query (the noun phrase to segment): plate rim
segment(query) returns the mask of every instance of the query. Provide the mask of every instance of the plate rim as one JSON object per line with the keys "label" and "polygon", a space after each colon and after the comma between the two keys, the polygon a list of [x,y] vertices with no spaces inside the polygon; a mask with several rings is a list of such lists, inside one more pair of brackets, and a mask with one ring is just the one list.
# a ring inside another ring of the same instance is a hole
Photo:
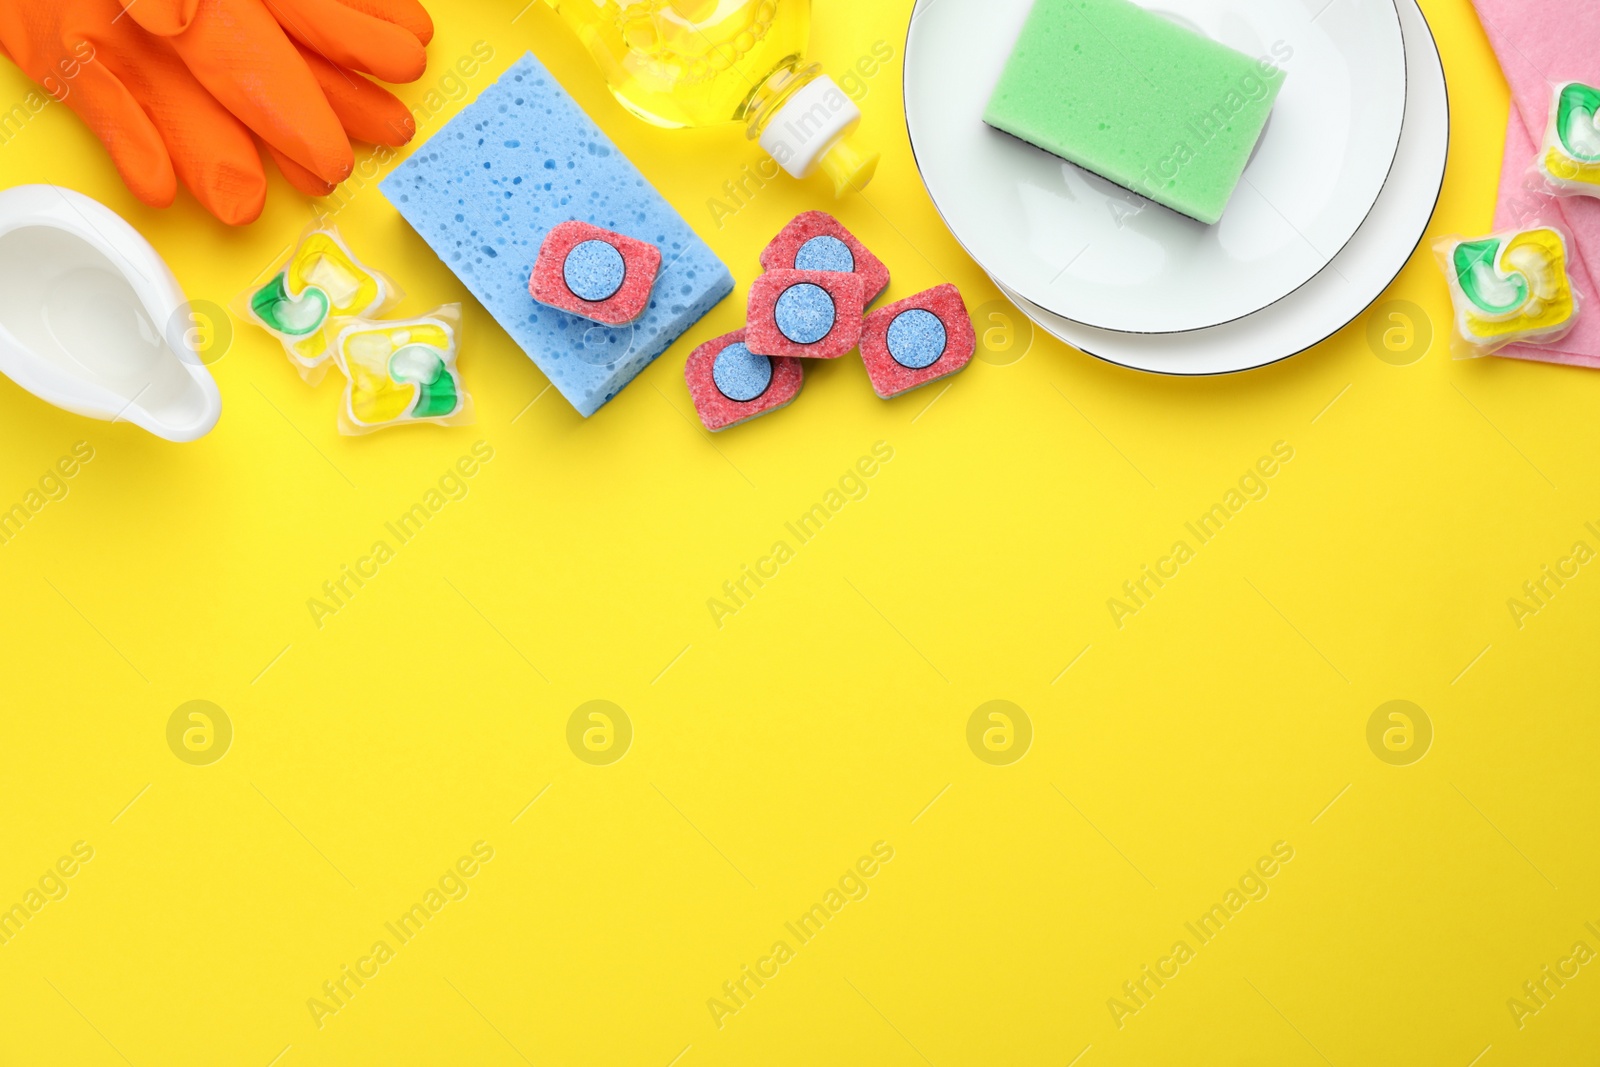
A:
{"label": "plate rim", "polygon": [[[1377,202],[1392,178],[1401,140],[1405,132],[1405,112],[1402,104],[1402,118],[1382,181],[1373,200],[1367,207],[1358,224],[1322,265],[1294,287],[1259,307],[1232,317],[1196,326],[1159,330],[1135,330],[1093,323],[1061,313],[1038,303],[1020,292],[1015,293],[1045,311],[1088,328],[1140,336],[1173,336],[1229,325],[1274,306],[1300,290],[1324,272],[1369,220]],[[902,104],[901,113],[914,163],[920,180],[943,225],[964,251],[998,285],[1002,284],[955,230],[929,184],[924,166],[911,131],[910,109],[903,104],[909,99],[908,86],[910,64],[903,61],[901,78]],[[1400,17],[1398,0],[1387,0],[1385,8],[1393,11],[1402,42],[1401,57],[1402,101],[1409,99],[1411,80],[1410,64],[1404,43],[1404,27]],[[902,47],[902,56],[910,56],[911,36],[917,17],[942,0],[915,0]],[[1132,0],[1143,7],[1144,0]],[[1430,26],[1429,33],[1438,47]],[[1078,167],[1086,174],[1094,172]]]}

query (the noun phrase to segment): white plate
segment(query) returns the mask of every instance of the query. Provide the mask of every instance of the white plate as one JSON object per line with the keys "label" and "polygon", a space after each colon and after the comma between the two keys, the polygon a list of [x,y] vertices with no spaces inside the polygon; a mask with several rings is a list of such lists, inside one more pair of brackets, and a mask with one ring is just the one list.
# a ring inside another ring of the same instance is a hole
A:
{"label": "white plate", "polygon": [[1429,25],[1414,0],[1399,0],[1412,78],[1403,134],[1392,175],[1366,223],[1323,273],[1277,304],[1233,323],[1179,335],[1124,334],[1086,327],[1036,307],[995,279],[1004,293],[1046,331],[1086,353],[1134,369],[1181,375],[1219,374],[1250,369],[1284,359],[1323,341],[1359,316],[1386,289],[1416,250],[1438,201],[1446,167],[1450,121],[1447,88],[1439,53]]}
{"label": "white plate", "polygon": [[1320,272],[1361,226],[1389,175],[1398,144],[1406,98],[1405,50],[1394,0],[1139,0],[1146,5],[1252,56],[1270,58],[1290,48],[1285,82],[1258,148],[1221,222],[1208,228],[984,124],[981,116],[1033,0],[918,0],[908,32],[904,70],[905,112],[912,147],[929,194],[955,237],[996,280],[1052,312],[1100,328],[1131,332],[1181,332],[1229,322],[1280,300]]}

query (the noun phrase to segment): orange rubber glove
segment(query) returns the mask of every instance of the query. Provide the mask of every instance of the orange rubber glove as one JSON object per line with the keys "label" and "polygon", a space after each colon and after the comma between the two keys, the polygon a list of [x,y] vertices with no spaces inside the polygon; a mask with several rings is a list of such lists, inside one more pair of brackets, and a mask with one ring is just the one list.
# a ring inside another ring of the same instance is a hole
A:
{"label": "orange rubber glove", "polygon": [[[273,5],[274,14],[295,39],[295,44],[351,139],[395,148],[409,143],[416,133],[415,119],[409,108],[393,94],[308,47],[294,31],[295,23],[287,21],[282,1]],[[425,10],[414,0],[365,0],[369,13],[383,17],[413,32],[424,46],[432,39],[433,25]],[[311,197],[331,196],[335,188],[271,147],[265,147],[291,185]],[[340,53],[349,62],[367,69],[374,65],[349,54]]]}
{"label": "orange rubber glove", "polygon": [[[426,62],[422,50],[432,39],[434,28],[430,17],[418,0],[261,0],[282,27],[300,43],[335,64],[392,82],[412,82],[422,75]],[[149,31],[172,38],[188,30],[201,14],[206,0],[146,0],[138,18]],[[416,42],[408,41],[399,31],[409,34]]]}
{"label": "orange rubber glove", "polygon": [[[356,128],[348,132],[367,140],[374,121],[381,124],[405,108],[398,100],[375,107],[376,94],[391,95],[350,72],[361,71],[389,81],[414,81],[426,68],[425,41],[432,36],[432,22],[416,0],[139,0],[126,11],[146,29],[170,40],[198,80],[267,144],[275,157],[289,159],[329,185],[347,179],[354,162],[344,119]],[[315,54],[329,69],[313,69],[304,55]],[[381,138],[387,144],[396,133]]]}
{"label": "orange rubber glove", "polygon": [[[405,104],[392,94],[357,74],[336,66],[314,53],[296,44],[348,135],[353,139],[397,148],[409,142],[416,133],[415,118]],[[335,187],[287,157],[270,145],[263,145],[293,187],[312,198],[332,195]]]}
{"label": "orange rubber glove", "polygon": [[28,76],[73,110],[106,146],[126,185],[143,201],[158,208],[171,205],[180,179],[210,212],[234,225],[252,222],[261,213],[267,188],[264,169],[247,130],[200,85],[168,43],[123,17],[119,0],[0,0],[0,46]]}
{"label": "orange rubber glove", "polygon": [[291,186],[309,197],[319,198],[331,195],[337,187],[324,181],[316,175],[302,167],[263,141],[260,146],[274,162]]}
{"label": "orange rubber glove", "polygon": [[332,63],[320,55],[297,44],[297,48],[350,139],[397,148],[409,143],[416,133],[415,119],[410,109],[392,93],[357,74]]}

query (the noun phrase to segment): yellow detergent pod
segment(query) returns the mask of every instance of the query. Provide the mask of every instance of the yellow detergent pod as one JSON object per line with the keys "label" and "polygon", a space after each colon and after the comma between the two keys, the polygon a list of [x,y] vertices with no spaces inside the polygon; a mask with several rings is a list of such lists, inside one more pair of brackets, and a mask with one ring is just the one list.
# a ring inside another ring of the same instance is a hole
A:
{"label": "yellow detergent pod", "polygon": [[[301,244],[286,270],[286,287],[290,299],[301,299],[313,292],[321,293],[326,310],[324,318],[338,316],[363,317],[377,313],[385,295],[383,281],[359,262],[333,233],[324,231],[311,234]],[[294,344],[296,352],[307,361],[326,359],[328,354],[326,336],[302,338]]]}
{"label": "yellow detergent pod", "polygon": [[1538,158],[1538,166],[1544,178],[1556,193],[1600,196],[1600,90],[1580,82],[1565,82],[1554,86],[1549,118]]}
{"label": "yellow detergent pod", "polygon": [[468,400],[456,368],[458,304],[422,318],[395,322],[354,321],[340,325],[335,351],[337,363],[348,379],[340,426],[347,433],[360,433],[406,422],[429,421],[455,422],[464,414]]}
{"label": "yellow detergent pod", "polygon": [[319,381],[333,350],[327,324],[338,317],[372,317],[380,314],[400,299],[400,294],[384,275],[365,266],[349,249],[332,225],[311,228],[265,284],[247,296],[248,317],[279,338],[286,352],[309,382]]}
{"label": "yellow detergent pod", "polygon": [[1488,352],[1515,342],[1537,343],[1556,339],[1568,331],[1577,315],[1577,302],[1567,268],[1566,240],[1559,231],[1544,227],[1474,239],[1449,241],[1442,250],[1455,311],[1457,334],[1466,346]]}
{"label": "yellow detergent pod", "polygon": [[1565,155],[1559,149],[1550,148],[1543,157],[1543,167],[1546,177],[1557,182],[1581,185],[1585,191],[1593,190],[1596,195],[1600,195],[1600,163],[1576,161]]}

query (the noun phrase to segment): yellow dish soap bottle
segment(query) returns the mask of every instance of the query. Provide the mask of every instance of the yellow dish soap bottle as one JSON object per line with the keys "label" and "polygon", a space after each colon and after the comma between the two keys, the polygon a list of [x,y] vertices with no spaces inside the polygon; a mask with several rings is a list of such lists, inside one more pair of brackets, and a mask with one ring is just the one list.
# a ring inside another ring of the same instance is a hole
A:
{"label": "yellow dish soap bottle", "polygon": [[815,63],[806,64],[803,54],[809,39],[810,0],[546,0],[579,37],[599,65],[611,91],[625,108],[651,124],[669,128],[698,127],[744,121],[749,139],[755,140],[790,175],[802,179],[820,168],[831,177],[836,195],[866,186],[875,172],[879,156],[857,152],[848,139],[861,120],[860,110]]}

